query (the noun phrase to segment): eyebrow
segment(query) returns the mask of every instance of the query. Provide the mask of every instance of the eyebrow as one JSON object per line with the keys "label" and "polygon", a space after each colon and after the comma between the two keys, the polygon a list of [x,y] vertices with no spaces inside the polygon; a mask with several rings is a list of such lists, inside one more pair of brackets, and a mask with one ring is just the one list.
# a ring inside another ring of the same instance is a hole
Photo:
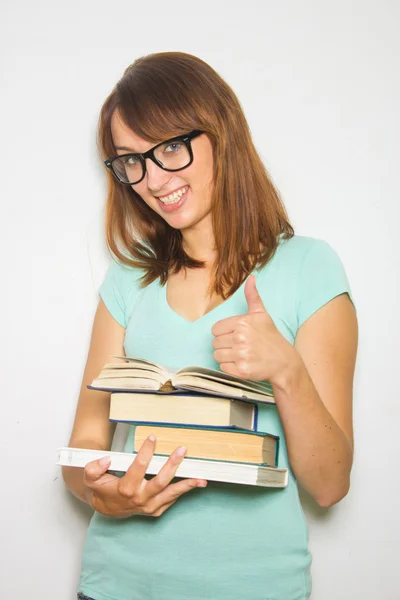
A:
{"label": "eyebrow", "polygon": [[126,151],[130,153],[137,154],[139,153],[132,149],[127,147],[115,146],[115,148],[117,151],[120,150]]}

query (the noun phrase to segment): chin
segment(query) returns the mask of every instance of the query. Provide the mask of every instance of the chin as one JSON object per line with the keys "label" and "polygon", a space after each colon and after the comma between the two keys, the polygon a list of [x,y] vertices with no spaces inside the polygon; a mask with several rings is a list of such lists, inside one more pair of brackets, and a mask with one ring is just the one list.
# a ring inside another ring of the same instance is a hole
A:
{"label": "chin", "polygon": [[179,218],[177,214],[174,219],[174,217],[168,218],[163,217],[168,224],[174,229],[176,229],[182,231],[182,232],[190,229],[196,226],[196,224],[200,221],[191,219],[183,218]]}

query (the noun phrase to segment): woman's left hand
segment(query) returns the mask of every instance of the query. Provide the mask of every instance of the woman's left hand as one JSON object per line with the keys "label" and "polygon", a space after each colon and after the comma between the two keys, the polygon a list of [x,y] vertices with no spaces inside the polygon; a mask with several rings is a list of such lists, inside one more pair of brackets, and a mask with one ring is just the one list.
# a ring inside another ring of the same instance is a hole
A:
{"label": "woman's left hand", "polygon": [[222,371],[228,374],[251,380],[260,381],[268,380],[271,384],[279,384],[295,360],[298,359],[297,352],[279,331],[268,313],[256,288],[255,276],[250,276],[246,281],[244,290],[248,307],[247,314],[227,318],[217,322],[212,327],[214,355],[215,360],[219,363]]}

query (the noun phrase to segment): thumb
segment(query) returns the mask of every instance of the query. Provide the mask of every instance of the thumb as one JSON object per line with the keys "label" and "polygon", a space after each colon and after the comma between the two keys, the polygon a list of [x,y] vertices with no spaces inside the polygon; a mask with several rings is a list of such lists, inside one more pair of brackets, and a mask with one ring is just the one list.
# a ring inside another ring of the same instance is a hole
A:
{"label": "thumb", "polygon": [[248,309],[248,314],[254,313],[267,312],[265,308],[262,300],[257,290],[256,285],[256,279],[254,274],[247,279],[244,289],[245,296],[247,301]]}
{"label": "thumb", "polygon": [[86,466],[84,472],[85,470],[85,477],[86,481],[93,483],[97,481],[100,477],[106,473],[110,466],[111,460],[109,456],[105,456],[101,458],[101,459],[89,462]]}

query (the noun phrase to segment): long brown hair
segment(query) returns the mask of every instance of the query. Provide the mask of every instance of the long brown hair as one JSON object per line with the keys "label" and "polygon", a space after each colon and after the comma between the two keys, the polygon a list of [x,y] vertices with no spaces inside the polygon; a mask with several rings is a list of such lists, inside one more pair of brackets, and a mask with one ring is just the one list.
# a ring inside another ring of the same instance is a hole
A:
{"label": "long brown hair", "polygon": [[[272,257],[279,242],[279,235],[289,239],[294,233],[283,204],[254,146],[246,119],[236,95],[223,79],[206,63],[197,57],[182,52],[164,52],[141,57],[129,66],[106,100],[101,110],[98,133],[98,145],[104,159],[116,155],[111,133],[111,118],[116,108],[124,122],[136,135],[154,144],[166,139],[199,129],[207,134],[212,143],[214,164],[213,183],[212,220],[217,254],[210,289],[225,298],[233,294],[253,270],[264,266]],[[108,172],[108,194],[106,206],[106,236],[109,249],[121,262],[144,270],[142,285],[147,285],[158,278],[163,286],[170,272],[177,272],[182,268],[199,268],[205,264],[190,257],[183,248],[181,232],[168,225],[161,216],[154,212],[131,187],[122,185]]]}

